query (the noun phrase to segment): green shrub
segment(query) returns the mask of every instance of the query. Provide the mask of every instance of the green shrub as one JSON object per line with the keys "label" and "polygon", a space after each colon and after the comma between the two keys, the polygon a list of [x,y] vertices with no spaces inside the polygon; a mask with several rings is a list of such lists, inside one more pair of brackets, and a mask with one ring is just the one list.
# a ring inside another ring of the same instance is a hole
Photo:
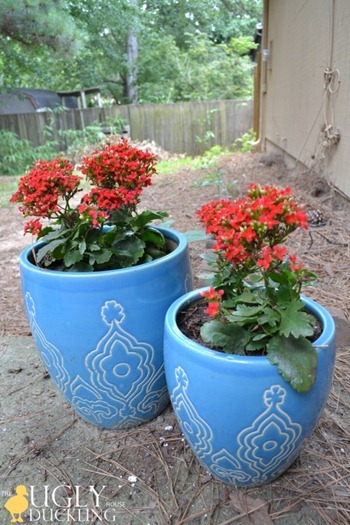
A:
{"label": "green shrub", "polygon": [[33,146],[28,140],[20,139],[15,133],[10,131],[0,130],[0,175],[19,175],[26,171],[27,167],[31,165],[36,158]]}
{"label": "green shrub", "polygon": [[232,145],[232,149],[234,152],[247,153],[251,152],[253,147],[254,142],[256,141],[256,137],[255,133],[252,128],[249,131],[245,133],[240,137],[235,140]]}

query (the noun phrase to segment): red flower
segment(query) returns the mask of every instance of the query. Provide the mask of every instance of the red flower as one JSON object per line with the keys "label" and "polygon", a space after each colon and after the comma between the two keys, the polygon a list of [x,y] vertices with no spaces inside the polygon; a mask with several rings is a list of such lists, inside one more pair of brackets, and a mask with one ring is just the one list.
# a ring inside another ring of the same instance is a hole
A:
{"label": "red flower", "polygon": [[204,311],[212,317],[217,317],[219,313],[220,307],[220,303],[218,302],[210,302],[208,305],[207,309]]}
{"label": "red flower", "polygon": [[273,247],[273,254],[274,258],[280,261],[281,261],[285,258],[287,251],[287,247],[278,245]]}
{"label": "red flower", "polygon": [[39,219],[32,219],[25,224],[24,229],[24,235],[27,233],[31,233],[32,235],[36,235],[41,231],[42,227],[42,225]]}
{"label": "red flower", "polygon": [[205,291],[200,293],[200,295],[210,301],[218,301],[224,294],[224,290],[215,290],[215,288],[214,287],[210,287],[209,290]]}
{"label": "red flower", "polygon": [[290,269],[295,272],[297,272],[303,269],[304,267],[305,266],[301,263],[298,263],[297,265],[297,258],[295,255],[291,255],[289,258],[290,262]]}

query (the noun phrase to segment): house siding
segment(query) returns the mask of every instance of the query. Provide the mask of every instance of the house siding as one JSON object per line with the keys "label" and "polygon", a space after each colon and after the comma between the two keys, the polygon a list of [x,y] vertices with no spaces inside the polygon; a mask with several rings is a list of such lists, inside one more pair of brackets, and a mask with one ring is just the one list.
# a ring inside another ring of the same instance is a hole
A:
{"label": "house siding", "polygon": [[[350,0],[265,0],[265,26],[264,45],[269,51],[268,61],[263,62],[265,83],[262,87],[263,91],[264,118],[262,132],[267,150],[279,150],[285,153],[291,164],[301,163],[321,173],[336,187],[350,198],[350,58]],[[327,68],[333,73],[331,89],[335,93],[325,90],[324,72]],[[328,126],[329,137],[325,138],[325,130]],[[340,140],[335,145],[337,134],[340,133]]]}

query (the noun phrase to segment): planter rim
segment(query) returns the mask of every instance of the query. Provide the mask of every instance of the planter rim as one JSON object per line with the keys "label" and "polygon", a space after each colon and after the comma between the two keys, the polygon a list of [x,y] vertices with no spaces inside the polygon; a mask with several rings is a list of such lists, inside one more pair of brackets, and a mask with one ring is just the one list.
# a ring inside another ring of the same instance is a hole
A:
{"label": "planter rim", "polygon": [[[271,364],[266,356],[245,356],[230,354],[211,349],[202,345],[187,337],[179,328],[176,319],[178,313],[180,309],[201,298],[200,293],[209,289],[207,286],[202,288],[194,290],[185,294],[176,300],[168,309],[165,320],[166,327],[171,331],[172,335],[178,342],[186,345],[186,350],[190,349],[194,353],[210,359],[214,359],[217,363],[222,362],[232,362],[244,364],[246,366],[259,364],[271,367]],[[334,339],[335,329],[335,323],[330,313],[322,306],[317,302],[301,294],[302,300],[310,311],[320,320],[323,327],[323,332],[313,344],[316,349],[317,353],[331,345]]]}
{"label": "planter rim", "polygon": [[20,264],[34,272],[38,272],[41,276],[45,275],[49,276],[55,275],[55,278],[66,276],[77,278],[75,279],[84,278],[88,275],[96,279],[102,275],[107,277],[117,271],[119,275],[124,273],[126,277],[132,273],[134,274],[148,268],[156,269],[164,260],[168,261],[177,257],[179,252],[181,252],[186,249],[188,245],[188,241],[185,234],[174,229],[161,226],[151,226],[158,230],[168,239],[177,243],[178,245],[175,249],[161,258],[138,265],[126,268],[121,268],[108,270],[85,272],[80,272],[76,271],[68,272],[57,270],[52,270],[39,267],[30,262],[29,257],[32,252],[33,247],[43,245],[45,242],[37,242],[24,248],[20,254]]}

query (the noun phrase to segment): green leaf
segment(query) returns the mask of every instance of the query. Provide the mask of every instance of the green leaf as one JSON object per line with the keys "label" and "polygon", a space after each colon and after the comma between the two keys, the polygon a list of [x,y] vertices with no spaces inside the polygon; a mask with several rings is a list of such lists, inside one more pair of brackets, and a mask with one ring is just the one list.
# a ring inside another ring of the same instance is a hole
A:
{"label": "green leaf", "polygon": [[270,363],[277,366],[278,370],[284,379],[289,382],[294,389],[299,392],[308,392],[316,380],[317,356],[316,351],[312,344],[306,339],[302,337],[298,338],[291,337],[275,336],[269,342],[267,346],[267,352]]}
{"label": "green leaf", "polygon": [[212,252],[206,252],[208,253],[204,253],[200,254],[200,258],[210,264],[211,264],[215,263],[217,258],[215,254]]}
{"label": "green leaf", "polygon": [[93,257],[96,262],[96,263],[101,264],[105,263],[109,261],[113,253],[111,250],[104,249],[106,250],[103,250],[99,253],[93,255]]}
{"label": "green leaf", "polygon": [[223,323],[217,320],[212,320],[203,325],[200,331],[201,336],[204,341],[223,348],[224,352],[232,354],[242,355],[244,354],[245,346],[249,339],[249,334],[241,327],[227,323]]}
{"label": "green leaf", "polygon": [[45,242],[49,242],[53,240],[57,239],[63,236],[65,236],[70,232],[66,230],[68,229],[61,228],[57,228],[47,227],[40,232],[40,240]]}
{"label": "green leaf", "polygon": [[83,253],[85,252],[87,247],[85,239],[83,239],[79,244],[79,251],[81,254],[85,254]]}
{"label": "green leaf", "polygon": [[119,209],[113,210],[113,211],[110,216],[108,223],[111,224],[119,226],[125,227],[125,225],[130,223],[130,218],[129,214],[125,209],[121,208]]}
{"label": "green leaf", "polygon": [[244,292],[237,297],[236,302],[237,304],[241,303],[250,304],[255,304],[259,305],[264,304],[266,299],[260,296],[257,292],[253,292],[248,290]]}
{"label": "green leaf", "polygon": [[140,260],[144,253],[145,249],[144,243],[137,237],[133,235],[114,243],[112,247],[114,255],[120,257],[127,258],[130,262],[129,266],[133,266]]}
{"label": "green leaf", "polygon": [[264,350],[266,349],[267,340],[263,340],[259,341],[252,341],[246,345],[246,352],[254,352],[258,351],[263,353],[261,354],[265,354]]}
{"label": "green leaf", "polygon": [[189,230],[191,231],[186,231],[184,234],[189,242],[194,242],[199,241],[206,240],[210,238],[211,237],[204,232],[205,231],[199,230]]}
{"label": "green leaf", "polygon": [[91,272],[95,269],[91,265],[83,261],[81,261],[77,263],[66,269],[64,267],[63,270],[65,270],[68,272]]}
{"label": "green leaf", "polygon": [[244,319],[255,319],[258,315],[260,313],[264,311],[265,306],[264,304],[257,306],[247,306],[243,304],[242,305],[238,305],[236,311],[231,312],[229,317],[229,321],[244,321]]}
{"label": "green leaf", "polygon": [[150,222],[154,220],[162,220],[166,217],[168,217],[168,213],[166,212],[154,212],[149,210],[145,210],[136,217],[133,223],[136,228],[141,228],[148,224]]}
{"label": "green leaf", "polygon": [[64,262],[65,266],[69,267],[79,262],[83,259],[83,253],[82,255],[78,249],[76,250],[69,250],[65,253],[64,258]]}
{"label": "green leaf", "polygon": [[152,243],[158,247],[163,249],[163,246],[165,251],[165,239],[163,235],[160,231],[153,228],[147,227],[149,228],[145,228],[144,232],[142,234],[142,241],[145,243]]}
{"label": "green leaf", "polygon": [[305,337],[313,335],[314,330],[310,322],[310,316],[305,312],[300,310],[304,308],[304,303],[300,300],[296,300],[298,301],[293,301],[288,304],[284,310],[280,310],[281,318],[281,322],[279,330],[280,334],[288,337],[291,335],[297,338],[301,336]]}
{"label": "green leaf", "polygon": [[260,326],[267,324],[271,327],[273,327],[277,326],[280,321],[280,314],[276,311],[271,308],[267,307],[266,307],[258,318],[258,322]]}
{"label": "green leaf", "polygon": [[51,254],[56,248],[61,246],[65,244],[66,240],[64,239],[59,239],[55,241],[52,241],[48,244],[45,245],[39,249],[36,255],[36,259],[39,264],[47,254]]}
{"label": "green leaf", "polygon": [[88,243],[93,243],[91,242],[97,241],[98,243],[98,237],[102,237],[105,243],[108,244],[112,244],[115,239],[117,236],[117,231],[115,227],[113,227],[106,230],[102,233],[98,230],[93,231],[88,233],[90,234],[89,235],[87,239]]}

